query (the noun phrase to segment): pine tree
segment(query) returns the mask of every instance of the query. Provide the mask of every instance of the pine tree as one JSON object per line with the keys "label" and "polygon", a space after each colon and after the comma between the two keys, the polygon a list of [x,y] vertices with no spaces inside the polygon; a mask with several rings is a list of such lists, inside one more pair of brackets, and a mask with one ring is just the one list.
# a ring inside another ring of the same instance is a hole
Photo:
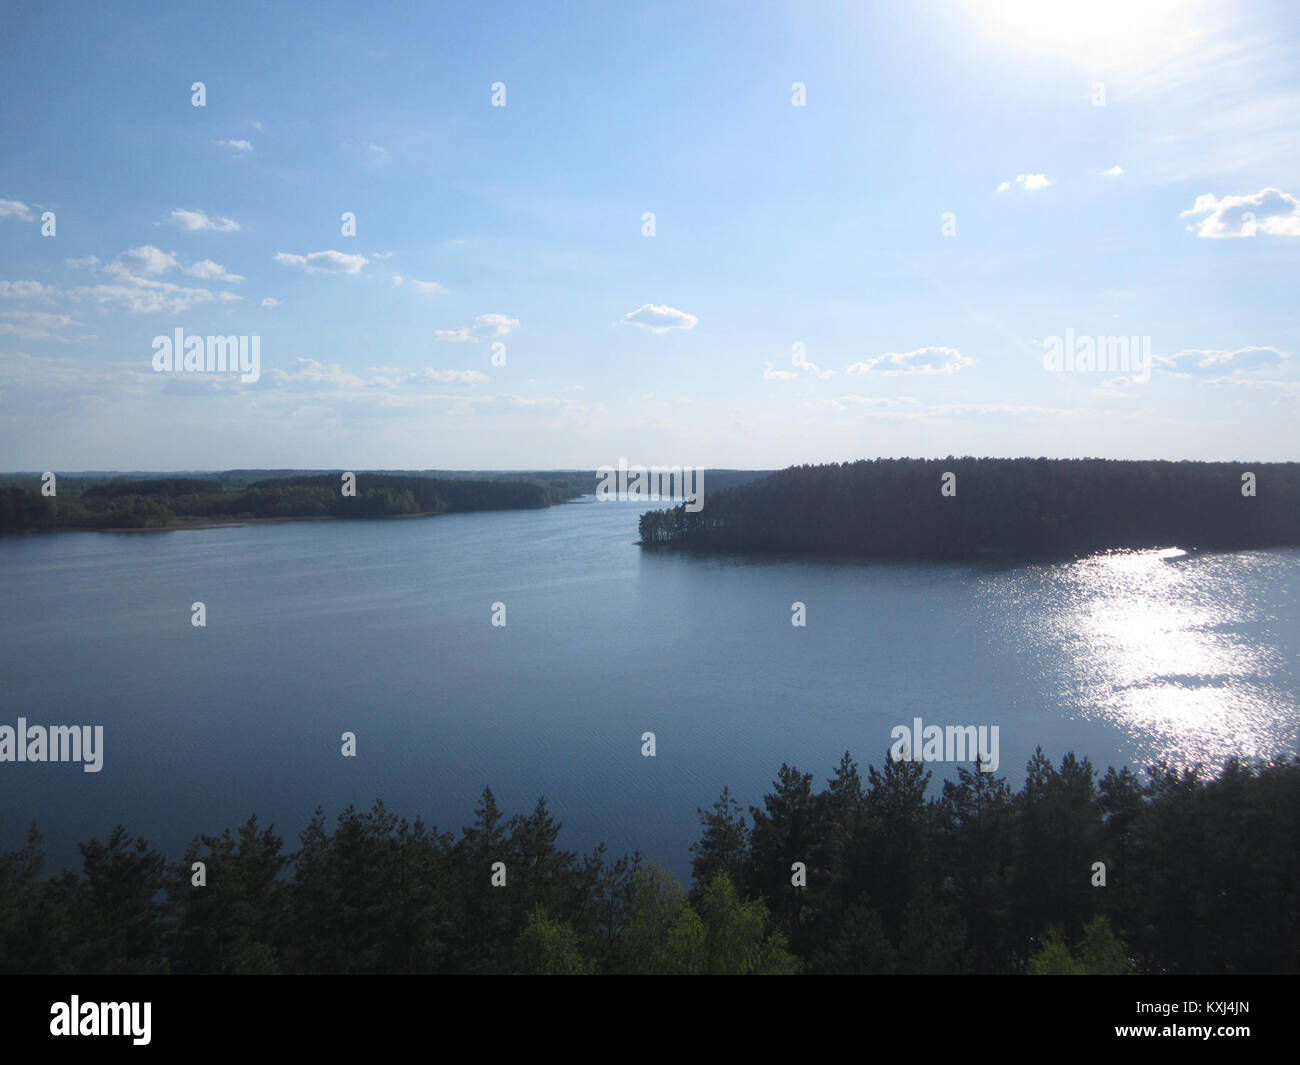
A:
{"label": "pine tree", "polygon": [[728,788],[724,786],[720,798],[709,813],[697,808],[703,828],[703,836],[689,847],[692,854],[692,873],[695,886],[692,897],[718,874],[725,874],[735,881],[743,879],[746,871],[750,841],[750,832],[739,804],[730,797]]}

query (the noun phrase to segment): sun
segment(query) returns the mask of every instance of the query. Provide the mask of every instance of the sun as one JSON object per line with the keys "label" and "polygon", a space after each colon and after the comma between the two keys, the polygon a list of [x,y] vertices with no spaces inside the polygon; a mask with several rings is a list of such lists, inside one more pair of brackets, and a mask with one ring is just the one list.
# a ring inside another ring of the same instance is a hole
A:
{"label": "sun", "polygon": [[1097,72],[1130,70],[1147,66],[1172,52],[1184,51],[1201,33],[1196,24],[1197,9],[1205,6],[1193,0],[967,0],[967,5],[987,35],[1012,47],[1073,62]]}

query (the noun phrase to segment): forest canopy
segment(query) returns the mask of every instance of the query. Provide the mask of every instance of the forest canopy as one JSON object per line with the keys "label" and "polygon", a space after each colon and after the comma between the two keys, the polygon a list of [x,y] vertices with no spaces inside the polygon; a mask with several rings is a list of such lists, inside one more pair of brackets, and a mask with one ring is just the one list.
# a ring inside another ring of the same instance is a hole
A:
{"label": "forest canopy", "polygon": [[707,495],[703,508],[692,514],[683,506],[646,512],[640,520],[641,544],[726,552],[929,559],[1059,556],[1129,548],[1239,549],[1300,544],[1300,463],[1230,463],[951,457],[943,460],[887,459],[793,467],[750,483]]}
{"label": "forest canopy", "polygon": [[581,474],[516,480],[447,478],[360,472],[355,477],[355,494],[344,495],[342,472],[250,480],[236,476],[172,477],[56,478],[54,496],[43,495],[38,485],[28,485],[16,478],[0,488],[0,532],[67,528],[98,529],[170,528],[190,524],[267,519],[379,518],[489,510],[539,508],[576,498],[587,488]]}
{"label": "forest canopy", "polygon": [[924,763],[890,760],[863,773],[847,751],[820,790],[811,775],[784,764],[762,804],[744,809],[724,787],[691,848],[693,884],[687,892],[664,869],[636,854],[610,861],[603,845],[584,856],[563,848],[545,799],[527,813],[506,817],[486,788],[469,824],[456,835],[392,813],[380,802],[367,812],[348,808],[331,827],[319,809],[289,852],[278,832],[252,818],[234,832],[197,836],[175,864],[121,827],[81,846],[82,869],[44,875],[42,840],[34,825],[24,847],[0,855],[0,972],[12,974],[217,973],[969,973],[973,974],[1294,973],[1300,968],[1300,759],[1229,763],[1216,775],[1158,765],[1141,777],[1127,768],[1098,773],[1071,753],[1055,764],[1038,750],[1018,792],[997,776],[963,768],[933,792]]}

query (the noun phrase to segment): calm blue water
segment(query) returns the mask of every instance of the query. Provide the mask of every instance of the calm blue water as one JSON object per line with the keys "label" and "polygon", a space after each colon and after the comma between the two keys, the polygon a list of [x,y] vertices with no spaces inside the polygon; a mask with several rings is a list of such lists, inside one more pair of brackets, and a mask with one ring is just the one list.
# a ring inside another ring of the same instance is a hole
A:
{"label": "calm blue water", "polygon": [[[330,814],[382,797],[391,809],[453,831],[466,824],[485,783],[507,812],[525,812],[545,794],[570,849],[640,850],[685,878],[699,817],[726,783],[742,804],[758,804],[783,760],[825,778],[846,748],[864,763],[882,764],[896,724],[999,725],[1001,772],[1018,787],[1026,760],[1038,744],[1055,760],[1070,749],[1101,767],[1166,758],[1217,764],[1231,752],[1270,755],[1297,750],[1300,551],[1292,549],[1203,556],[1132,552],[1064,564],[1006,567],[701,559],[642,551],[634,542],[642,503],[586,502],[541,510],[366,523],[319,522],[152,534],[71,533],[0,540],[0,723],[103,724],[104,770],[87,775],[79,765],[0,763],[0,847],[18,846],[30,821],[39,822],[52,866],[79,861],[74,844],[123,824],[177,858],[191,837],[235,826],[254,813],[278,826],[290,850],[317,803]],[[357,733],[358,758],[340,757],[341,732]],[[658,757],[641,757],[642,732],[656,732]],[[807,604],[807,628],[790,625],[792,602]],[[190,604],[206,603],[207,628],[191,626]],[[507,626],[490,625],[491,606],[506,603]]]}

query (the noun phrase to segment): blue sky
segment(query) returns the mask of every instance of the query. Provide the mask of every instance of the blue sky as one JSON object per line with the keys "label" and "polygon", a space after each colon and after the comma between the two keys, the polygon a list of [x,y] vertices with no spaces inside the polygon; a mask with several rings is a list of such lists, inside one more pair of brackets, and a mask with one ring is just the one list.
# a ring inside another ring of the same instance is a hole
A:
{"label": "blue sky", "polygon": [[[547,468],[632,463],[762,468],[878,456],[1023,455],[1276,460],[1297,458],[1300,224],[1300,18],[1293,4],[976,0],[949,3],[306,5],[0,5],[0,469]],[[259,336],[261,376],[154,372],[153,341],[180,328],[186,335]],[[1149,338],[1150,374],[1044,368],[1045,343],[1072,336]],[[192,106],[193,82],[205,83],[205,107]]]}

